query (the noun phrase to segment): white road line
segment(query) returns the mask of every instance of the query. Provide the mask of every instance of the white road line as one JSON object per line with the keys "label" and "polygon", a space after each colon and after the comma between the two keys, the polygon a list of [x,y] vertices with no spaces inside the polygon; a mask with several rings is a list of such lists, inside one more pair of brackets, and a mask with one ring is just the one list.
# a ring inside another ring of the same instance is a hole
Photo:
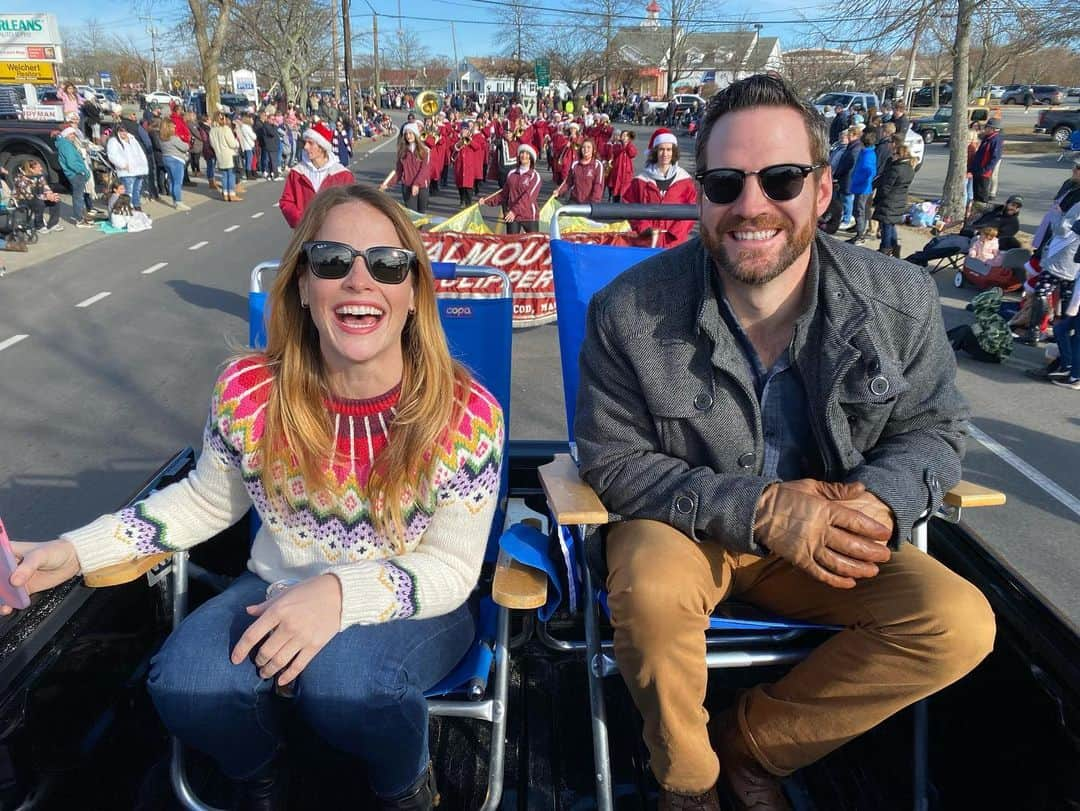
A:
{"label": "white road line", "polygon": [[0,342],[0,352],[16,344],[29,337],[27,334],[19,334]]}
{"label": "white road line", "polygon": [[159,262],[140,272],[144,275],[148,275],[153,273],[167,266],[169,262]]}
{"label": "white road line", "polygon": [[383,143],[365,152],[361,159],[361,160],[378,151],[390,144],[395,142],[397,140],[394,138],[387,138]]}
{"label": "white road line", "polygon": [[201,241],[189,247],[188,250],[192,251],[197,250],[207,245],[209,241]]}
{"label": "white road line", "polygon": [[1080,517],[1080,500],[1060,486],[988,435],[970,423],[969,430],[970,435],[1002,460],[1027,478],[1049,495],[1061,503],[1075,514]]}
{"label": "white road line", "polygon": [[280,202],[275,202],[273,205],[273,207],[280,207]]}
{"label": "white road line", "polygon": [[78,308],[86,308],[103,299],[111,295],[111,292],[106,291],[95,295],[75,305]]}
{"label": "white road line", "polygon": [[236,230],[241,226],[237,225],[233,225],[224,229],[225,234],[226,233],[230,233]]}
{"label": "white road line", "polygon": [[251,215],[252,220],[253,219],[257,219],[263,216],[265,212],[257,212]]}

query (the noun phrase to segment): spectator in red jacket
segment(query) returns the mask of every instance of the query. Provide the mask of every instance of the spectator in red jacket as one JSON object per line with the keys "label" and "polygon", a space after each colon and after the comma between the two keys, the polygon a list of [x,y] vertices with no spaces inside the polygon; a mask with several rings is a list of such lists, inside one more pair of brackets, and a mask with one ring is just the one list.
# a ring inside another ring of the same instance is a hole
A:
{"label": "spectator in red jacket", "polygon": [[[622,202],[656,204],[697,204],[697,194],[696,181],[678,165],[679,154],[677,137],[666,128],[659,128],[653,133],[649,143],[649,153],[643,172],[632,180],[623,196]],[[631,220],[631,226],[637,233],[637,242],[642,245],[666,248],[679,244],[687,239],[695,223],[689,220]]]}
{"label": "spectator in red jacket", "polygon": [[611,161],[606,183],[611,195],[613,202],[620,202],[634,176],[634,161],[638,153],[634,144],[635,132],[631,130],[623,130],[620,134],[619,140],[610,145]]}
{"label": "spectator in red jacket", "polygon": [[353,183],[354,178],[350,170],[340,164],[332,148],[333,133],[319,121],[303,133],[304,153],[302,160],[289,172],[280,201],[280,209],[290,227],[296,227],[309,203],[323,186],[346,185]]}

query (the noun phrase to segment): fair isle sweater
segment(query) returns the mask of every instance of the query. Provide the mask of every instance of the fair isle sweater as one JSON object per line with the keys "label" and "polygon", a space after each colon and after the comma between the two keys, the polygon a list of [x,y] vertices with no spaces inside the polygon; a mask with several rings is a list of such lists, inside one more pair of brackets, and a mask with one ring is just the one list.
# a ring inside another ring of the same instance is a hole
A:
{"label": "fair isle sweater", "polygon": [[341,628],[405,618],[425,618],[447,613],[463,603],[477,581],[496,504],[504,436],[503,418],[497,401],[478,382],[471,385],[460,421],[448,430],[432,452],[435,460],[428,496],[410,495],[403,509],[404,552],[398,553],[388,538],[376,531],[366,487],[374,457],[387,445],[400,388],[370,400],[327,400],[327,408],[335,429],[337,453],[328,487],[310,493],[296,466],[284,470],[283,498],[268,498],[261,481],[262,462],[259,444],[264,429],[265,409],[275,377],[263,356],[250,356],[229,364],[216,383],[197,467],[184,479],[125,509],[62,536],[74,544],[83,572],[158,552],[187,549],[210,538],[238,521],[253,504],[263,521],[252,546],[248,568],[267,582],[331,573],[339,579],[343,596]]}

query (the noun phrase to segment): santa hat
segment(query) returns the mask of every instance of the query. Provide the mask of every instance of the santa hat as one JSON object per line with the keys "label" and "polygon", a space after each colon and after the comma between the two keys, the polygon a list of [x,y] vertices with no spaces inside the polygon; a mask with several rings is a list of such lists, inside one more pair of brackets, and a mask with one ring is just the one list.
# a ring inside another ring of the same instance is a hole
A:
{"label": "santa hat", "polygon": [[531,145],[522,143],[524,144],[519,145],[517,152],[520,154],[521,152],[526,151],[530,154],[533,164],[535,164],[537,160],[537,152]]}
{"label": "santa hat", "polygon": [[319,122],[314,124],[305,131],[302,139],[311,141],[323,149],[329,154],[332,152],[332,144],[333,134],[323,123]]}
{"label": "santa hat", "polygon": [[677,137],[669,130],[665,128],[657,128],[651,136],[647,149],[651,150],[660,145],[665,144],[678,145]]}

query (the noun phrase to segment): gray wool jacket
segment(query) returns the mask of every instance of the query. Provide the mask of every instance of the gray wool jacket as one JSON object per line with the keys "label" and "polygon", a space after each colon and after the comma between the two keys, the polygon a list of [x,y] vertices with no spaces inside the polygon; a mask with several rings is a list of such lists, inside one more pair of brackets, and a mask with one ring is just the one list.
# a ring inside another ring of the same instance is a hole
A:
{"label": "gray wool jacket", "polygon": [[[724,322],[710,277],[715,269],[699,237],[633,266],[591,299],[580,357],[580,385],[574,426],[580,472],[610,511],[624,518],[651,519],[667,523],[694,539],[716,541],[737,552],[766,553],[752,537],[756,506],[764,488],[774,480],[762,475],[764,444],[761,415],[751,371],[737,341]],[[910,537],[912,526],[924,511],[938,508],[945,492],[960,479],[969,408],[955,386],[955,360],[944,330],[936,288],[926,270],[818,235],[813,247],[807,308],[797,322],[791,347],[793,364],[805,386],[817,452],[813,477],[824,481],[860,481],[894,511],[897,526],[892,545]]]}

